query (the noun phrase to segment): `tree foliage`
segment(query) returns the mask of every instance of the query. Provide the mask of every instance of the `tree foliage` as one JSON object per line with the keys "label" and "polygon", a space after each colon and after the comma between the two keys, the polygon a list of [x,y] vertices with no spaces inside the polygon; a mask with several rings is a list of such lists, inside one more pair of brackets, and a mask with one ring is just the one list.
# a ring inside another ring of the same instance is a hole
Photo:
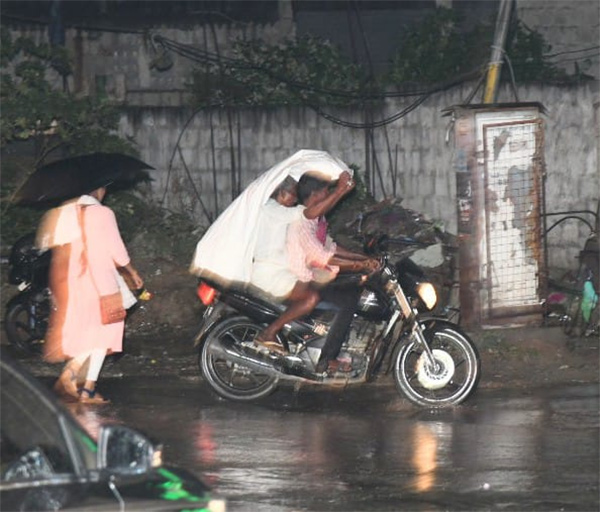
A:
{"label": "tree foliage", "polygon": [[421,23],[405,33],[399,43],[399,49],[394,56],[387,79],[389,83],[397,85],[409,83],[430,84],[441,82],[473,69],[474,65],[483,62],[483,57],[480,53],[482,47],[489,48],[493,34],[479,27],[476,32],[480,39],[482,44],[474,45],[470,34],[464,34],[460,32],[461,19],[460,14],[454,9],[439,8],[424,18]]}
{"label": "tree foliage", "polygon": [[211,65],[194,73],[192,87],[197,105],[264,106],[291,105],[351,105],[361,101],[361,93],[373,88],[364,69],[360,66],[349,62],[331,42],[310,35],[276,45],[270,45],[258,40],[235,42],[233,50],[234,57]]}
{"label": "tree foliage", "polygon": [[[361,66],[351,62],[329,41],[312,36],[306,36],[276,45],[271,45],[258,40],[238,42],[234,44],[232,58],[223,58],[196,70],[189,86],[193,93],[196,106],[277,106],[281,105],[342,106],[362,105],[366,102],[384,98],[384,91],[389,87],[424,86],[440,85],[471,73],[484,73],[490,57],[495,28],[495,20],[482,21],[468,26],[459,10],[440,7],[434,10],[400,38],[397,51],[392,59],[387,73],[373,77]],[[568,75],[545,58],[551,48],[539,33],[528,28],[515,18],[511,22],[506,44],[507,63],[512,68],[516,83],[543,81],[564,83],[579,78]],[[501,75],[504,81],[513,79],[508,70]]]}
{"label": "tree foliage", "polygon": [[[394,57],[388,79],[389,83],[397,85],[413,82],[421,84],[436,84],[441,83],[478,68],[484,69],[489,59],[494,38],[495,24],[490,21],[482,21],[469,28],[465,27],[463,16],[456,10],[439,7],[400,39],[399,49]],[[578,77],[569,77],[566,72],[547,61],[544,56],[552,49],[541,34],[528,28],[516,18],[511,21],[505,45],[506,61],[512,68],[516,83],[527,83],[539,81],[554,82],[566,82]],[[511,79],[509,72],[501,74],[504,81]]]}
{"label": "tree foliage", "polygon": [[[1,45],[0,49],[1,79],[0,98],[2,106],[2,115],[0,119],[0,141],[3,151],[2,180],[0,186],[0,198],[2,213],[1,221],[2,240],[11,244],[20,236],[35,229],[41,213],[36,209],[16,207],[9,202],[13,193],[45,158],[81,154],[96,151],[115,151],[135,154],[133,144],[115,135],[119,117],[118,110],[108,102],[91,97],[75,97],[61,86],[71,72],[71,65],[66,48],[35,43],[26,37],[13,40],[8,29],[2,27],[0,33]],[[19,143],[28,145],[27,156],[7,156],[20,153],[11,150]]]}
{"label": "tree foliage", "polygon": [[39,151],[37,158],[41,160],[59,149],[65,154],[75,155],[90,151],[111,150],[133,153],[133,145],[114,134],[119,118],[118,110],[108,102],[92,97],[77,98],[60,86],[71,72],[70,60],[66,48],[35,43],[26,37],[13,40],[8,30],[2,26],[0,62],[2,66],[0,98],[2,105],[2,116],[0,120],[0,134],[2,147],[12,142],[37,138]]}
{"label": "tree foliage", "polygon": [[568,83],[581,79],[575,75],[570,75],[563,69],[549,62],[545,57],[552,49],[551,45],[547,43],[542,35],[536,31],[529,28],[520,21],[517,21],[511,25],[507,38],[508,42],[507,51],[517,82],[526,83],[536,82],[559,83]]}

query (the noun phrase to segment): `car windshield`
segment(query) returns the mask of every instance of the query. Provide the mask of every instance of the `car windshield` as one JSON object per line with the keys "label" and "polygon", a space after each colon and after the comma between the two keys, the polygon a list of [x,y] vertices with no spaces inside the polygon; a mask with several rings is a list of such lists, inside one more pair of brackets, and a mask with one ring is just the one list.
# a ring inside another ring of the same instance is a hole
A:
{"label": "car windshield", "polygon": [[[92,469],[96,464],[96,445],[92,439],[72,421],[68,420],[65,413],[59,408],[28,378],[11,365],[3,365],[0,374],[0,417],[1,421],[0,440],[1,482],[17,480],[36,480],[58,475],[78,473],[83,469]],[[69,449],[70,443],[73,449]]]}

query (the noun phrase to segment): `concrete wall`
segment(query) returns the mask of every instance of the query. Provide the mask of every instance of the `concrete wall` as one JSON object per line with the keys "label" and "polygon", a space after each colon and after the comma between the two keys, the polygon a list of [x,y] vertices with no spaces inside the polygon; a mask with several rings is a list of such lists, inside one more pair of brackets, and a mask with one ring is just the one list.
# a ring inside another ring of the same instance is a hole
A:
{"label": "concrete wall", "polygon": [[[456,229],[453,141],[447,139],[449,118],[441,116],[444,108],[463,103],[475,84],[469,84],[432,96],[409,115],[374,131],[374,155],[366,151],[365,131],[336,124],[305,108],[260,109],[229,113],[219,110],[194,113],[188,107],[185,86],[194,63],[175,54],[173,67],[162,72],[151,66],[160,51],[147,35],[153,32],[199,49],[226,54],[235,39],[263,38],[271,43],[294,34],[297,28],[289,0],[281,0],[279,21],[272,24],[215,25],[214,30],[203,26],[180,28],[172,26],[151,27],[148,32],[98,31],[69,28],[66,34],[67,47],[74,57],[75,73],[69,80],[70,90],[83,94],[102,92],[128,106],[120,127],[121,134],[134,137],[144,158],[157,167],[152,195],[171,209],[193,214],[203,226],[229,203],[237,191],[270,166],[301,148],[325,149],[366,170],[374,171],[379,163],[380,175],[372,171],[371,181],[377,198],[394,195],[404,197],[404,205],[443,221],[451,232]],[[540,101],[549,110],[546,117],[547,211],[595,209],[599,194],[599,112],[598,81],[576,87],[531,86],[518,88],[519,101]],[[530,27],[540,31],[562,58],[572,56],[585,68],[580,53],[568,53],[599,45],[599,0],[563,0],[559,1],[517,0],[517,15]],[[550,264],[571,267],[587,231],[583,224],[569,221],[554,229],[548,237]],[[40,42],[48,39],[45,25],[11,24],[12,31]],[[413,99],[388,99],[374,120],[384,119],[408,107]],[[345,122],[363,123],[364,119],[360,111],[328,110],[330,114]],[[598,77],[598,49],[590,53],[589,67],[582,70]],[[503,88],[498,101],[515,101],[511,91]]]}
{"label": "concrete wall", "polygon": [[517,16],[523,23],[539,32],[551,46],[549,61],[562,67],[570,73],[576,72],[576,68],[585,73],[598,79],[600,78],[600,51],[597,47],[600,43],[600,2],[596,0],[543,1],[537,0],[516,0]]}
{"label": "concrete wall", "polygon": [[[161,54],[161,45],[153,42],[153,34],[210,54],[228,57],[234,40],[262,39],[272,44],[299,34],[309,33],[329,38],[349,56],[383,71],[397,48],[400,33],[413,23],[417,23],[429,11],[414,4],[403,9],[381,10],[360,9],[361,23],[344,10],[330,11],[293,10],[291,0],[278,0],[278,20],[273,23],[220,23],[191,26],[183,19],[181,26],[156,25],[137,31],[105,28],[96,30],[75,28],[66,28],[65,44],[74,60],[74,73],[69,79],[69,90],[85,94],[100,92],[127,103],[161,105],[165,97],[170,104],[185,102],[185,86],[194,68],[201,67],[201,63],[169,51],[169,57],[174,65],[168,69],[160,70],[153,65]],[[525,24],[543,35],[552,48],[550,62],[563,66],[571,74],[577,67],[581,71],[600,80],[600,2],[596,0],[516,0],[516,14]],[[471,22],[494,19],[500,1],[444,0],[439,4],[458,9]],[[48,41],[46,25],[12,21],[3,21],[15,36],[23,35],[39,42]],[[365,43],[369,48],[369,56],[365,55]]]}
{"label": "concrete wall", "polygon": [[[187,45],[214,58],[230,56],[234,41],[261,39],[270,44],[275,44],[287,37],[294,38],[295,28],[290,14],[287,0],[280,0],[279,20],[271,24],[240,23],[236,24],[219,23],[185,27],[169,26],[154,26],[142,31],[103,28],[96,30],[70,27],[65,29],[65,46],[72,59],[73,72],[68,78],[69,90],[79,94],[104,94],[113,99],[140,102],[139,94],[156,102],[161,100],[160,92],[177,91],[180,98],[194,70],[202,67],[202,60],[187,58],[172,52],[167,52],[172,67],[161,69],[155,65],[164,50],[153,36],[157,35],[182,45]],[[48,29],[44,24],[9,21],[2,21],[9,29],[13,38],[23,37],[31,39],[38,44],[48,42]],[[62,78],[51,75],[58,87],[62,86]]]}
{"label": "concrete wall", "polygon": [[[238,179],[242,188],[271,166],[299,149],[306,148],[327,150],[348,163],[360,166],[362,174],[367,169],[364,130],[345,127],[325,119],[310,109],[290,108],[249,110],[228,114],[223,110],[197,112],[184,108],[148,107],[129,109],[121,119],[120,135],[135,138],[144,159],[155,166],[152,194],[168,208],[192,214],[203,227],[230,203],[237,190],[234,184]],[[374,172],[374,193],[377,198],[396,196],[404,198],[403,205],[443,222],[450,232],[456,233],[454,147],[448,118],[442,115],[445,108],[462,103],[473,85],[456,88],[432,96],[414,111],[374,133],[374,153],[380,166],[380,176]],[[517,89],[520,101],[541,103],[548,109],[545,116],[546,208],[548,212],[589,209],[595,211],[600,195],[599,148],[598,81],[576,87],[531,86]],[[551,266],[571,268],[589,230],[580,222],[568,221],[553,229],[548,237],[549,261]],[[379,115],[381,119],[391,116],[409,105],[409,99],[389,99]],[[327,112],[345,122],[361,123],[361,113],[352,109]],[[499,102],[514,101],[511,89],[505,88],[499,92]]]}

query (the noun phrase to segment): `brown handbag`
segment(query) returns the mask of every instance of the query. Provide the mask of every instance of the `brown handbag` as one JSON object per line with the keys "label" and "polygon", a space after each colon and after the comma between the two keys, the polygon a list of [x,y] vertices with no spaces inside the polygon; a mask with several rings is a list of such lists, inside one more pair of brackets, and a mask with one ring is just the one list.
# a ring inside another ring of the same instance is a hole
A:
{"label": "brown handbag", "polygon": [[126,315],[126,311],[123,305],[122,294],[119,292],[113,294],[101,296],[100,297],[101,320],[102,324],[108,324],[117,323],[125,320]]}
{"label": "brown handbag", "polygon": [[[126,316],[126,311],[123,305],[123,299],[120,291],[115,293],[107,295],[100,295],[99,298],[100,305],[101,323],[104,325],[121,322],[125,320]],[[85,263],[85,267],[87,267],[87,243],[84,222],[84,207],[81,207],[79,214],[79,219],[82,232],[83,250],[82,256]],[[98,291],[98,288],[89,267],[88,269],[94,286]]]}

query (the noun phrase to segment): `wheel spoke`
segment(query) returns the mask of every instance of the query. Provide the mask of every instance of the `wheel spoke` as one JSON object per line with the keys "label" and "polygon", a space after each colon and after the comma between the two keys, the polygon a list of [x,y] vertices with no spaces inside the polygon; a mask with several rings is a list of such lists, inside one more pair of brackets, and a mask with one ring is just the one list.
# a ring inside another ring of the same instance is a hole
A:
{"label": "wheel spoke", "polygon": [[466,359],[464,358],[463,358],[456,362],[455,360],[455,369],[456,369],[462,366],[462,365],[466,363]]}

